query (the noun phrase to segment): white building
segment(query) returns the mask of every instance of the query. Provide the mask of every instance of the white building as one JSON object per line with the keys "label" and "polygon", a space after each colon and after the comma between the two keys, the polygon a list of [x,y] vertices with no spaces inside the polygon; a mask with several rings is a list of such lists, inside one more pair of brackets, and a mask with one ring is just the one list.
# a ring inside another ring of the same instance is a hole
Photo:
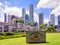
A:
{"label": "white building", "polygon": [[44,17],[43,13],[39,13],[39,26],[39,30],[42,30],[40,27],[43,23],[44,25]]}
{"label": "white building", "polygon": [[34,22],[34,9],[32,4],[30,4],[29,10],[30,18],[30,22]]}
{"label": "white building", "polygon": [[17,31],[34,31],[38,30],[38,26],[31,26],[31,25],[18,22],[17,23]]}
{"label": "white building", "polygon": [[60,15],[58,15],[58,25],[60,25]]}
{"label": "white building", "polygon": [[50,24],[56,25],[55,24],[55,16],[56,15],[52,14],[50,16]]}
{"label": "white building", "polygon": [[0,22],[0,32],[11,32],[15,30],[16,30],[16,26],[11,25],[13,24],[2,22]]}

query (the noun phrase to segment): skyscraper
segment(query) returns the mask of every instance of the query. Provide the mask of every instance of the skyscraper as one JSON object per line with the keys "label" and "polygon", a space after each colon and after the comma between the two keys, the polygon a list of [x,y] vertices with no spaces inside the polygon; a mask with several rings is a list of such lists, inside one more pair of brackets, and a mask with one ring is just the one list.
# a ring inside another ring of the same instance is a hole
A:
{"label": "skyscraper", "polygon": [[16,16],[14,15],[8,15],[8,22],[13,25],[16,26]]}
{"label": "skyscraper", "polygon": [[26,14],[25,17],[25,22],[28,23],[30,22],[28,14]]}
{"label": "skyscraper", "polygon": [[7,16],[5,12],[4,15],[4,22],[7,22]]}
{"label": "skyscraper", "polygon": [[30,18],[30,22],[34,22],[34,9],[32,4],[30,4],[29,10]]}
{"label": "skyscraper", "polygon": [[11,20],[15,18],[16,18],[13,14],[11,17]]}
{"label": "skyscraper", "polygon": [[60,15],[58,15],[58,25],[60,25]]}
{"label": "skyscraper", "polygon": [[55,16],[56,15],[52,14],[50,16],[50,24],[56,25],[55,24]]}
{"label": "skyscraper", "polygon": [[25,19],[26,12],[25,8],[22,8],[22,15],[24,21]]}
{"label": "skyscraper", "polygon": [[43,13],[39,13],[39,25],[42,25],[44,22],[44,17]]}
{"label": "skyscraper", "polygon": [[12,15],[8,15],[8,21],[9,23],[14,22],[16,22],[16,16]]}
{"label": "skyscraper", "polygon": [[12,15],[8,14],[8,22],[12,21],[11,20],[11,16]]}

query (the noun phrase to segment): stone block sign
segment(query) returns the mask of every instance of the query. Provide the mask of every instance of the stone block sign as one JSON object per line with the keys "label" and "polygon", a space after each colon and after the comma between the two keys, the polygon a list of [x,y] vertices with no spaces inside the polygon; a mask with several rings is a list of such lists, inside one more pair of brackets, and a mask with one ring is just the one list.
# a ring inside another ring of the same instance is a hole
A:
{"label": "stone block sign", "polygon": [[41,43],[45,43],[46,41],[46,32],[44,31],[27,31],[26,34],[26,42],[29,43],[39,43],[40,42]]}

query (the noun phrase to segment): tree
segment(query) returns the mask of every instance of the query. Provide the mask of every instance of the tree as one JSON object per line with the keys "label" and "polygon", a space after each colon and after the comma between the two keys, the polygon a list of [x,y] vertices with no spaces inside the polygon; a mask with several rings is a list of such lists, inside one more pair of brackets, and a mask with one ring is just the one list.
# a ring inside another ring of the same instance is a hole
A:
{"label": "tree", "polygon": [[24,23],[24,20],[18,20],[17,18],[16,22],[19,22]]}
{"label": "tree", "polygon": [[36,22],[32,22],[31,25],[32,26],[36,26]]}
{"label": "tree", "polygon": [[56,30],[54,25],[49,25],[51,26],[48,26],[46,31],[51,32],[57,32],[57,30]]}
{"label": "tree", "polygon": [[47,24],[42,24],[44,25],[40,25],[40,29],[43,29],[45,31],[54,32],[58,31],[54,28],[56,27],[52,24],[51,25],[47,27]]}
{"label": "tree", "polygon": [[47,27],[47,24],[43,24],[39,26],[41,30],[42,28],[44,31]]}

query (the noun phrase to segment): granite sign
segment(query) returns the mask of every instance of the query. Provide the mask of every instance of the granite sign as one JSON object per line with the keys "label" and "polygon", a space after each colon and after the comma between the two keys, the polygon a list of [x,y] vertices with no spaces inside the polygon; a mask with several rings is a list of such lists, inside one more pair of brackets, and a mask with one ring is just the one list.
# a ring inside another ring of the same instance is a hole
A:
{"label": "granite sign", "polygon": [[33,43],[38,42],[36,43],[41,42],[39,43],[43,42],[42,43],[46,42],[46,32],[42,31],[27,31],[26,34],[26,42],[29,43]]}

